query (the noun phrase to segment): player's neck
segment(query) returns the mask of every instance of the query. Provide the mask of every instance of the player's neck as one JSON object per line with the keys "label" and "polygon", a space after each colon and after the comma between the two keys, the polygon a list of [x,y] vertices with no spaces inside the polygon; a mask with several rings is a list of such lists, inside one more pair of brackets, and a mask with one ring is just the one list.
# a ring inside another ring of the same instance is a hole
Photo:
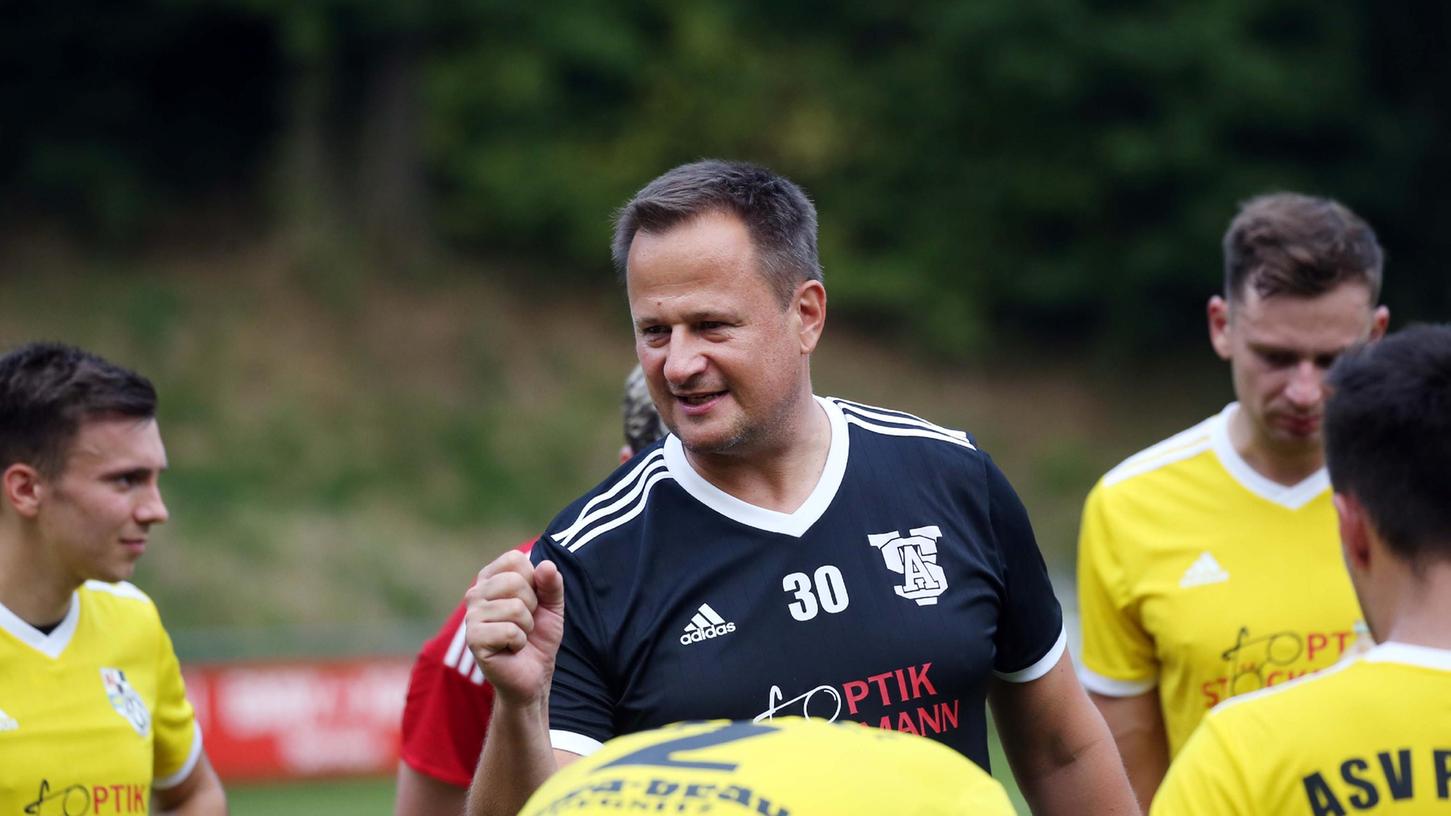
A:
{"label": "player's neck", "polygon": [[34,626],[51,625],[65,617],[76,586],[72,583],[55,579],[36,557],[36,548],[26,546],[27,542],[10,530],[0,533],[0,603],[21,619]]}
{"label": "player's neck", "polygon": [[726,493],[755,506],[783,513],[795,512],[811,496],[821,477],[832,443],[831,423],[823,408],[808,394],[799,404],[791,420],[761,448],[740,454],[701,454],[686,450],[687,459],[701,477]]}
{"label": "player's neck", "polygon": [[1248,466],[1263,477],[1283,486],[1293,486],[1299,484],[1324,467],[1323,449],[1318,446],[1300,450],[1288,450],[1274,446],[1257,434],[1249,418],[1241,408],[1230,418],[1229,431],[1230,440],[1235,450]]}
{"label": "player's neck", "polygon": [[1451,562],[1442,561],[1428,566],[1419,578],[1404,581],[1394,597],[1393,620],[1384,640],[1435,648],[1451,650],[1451,595]]}

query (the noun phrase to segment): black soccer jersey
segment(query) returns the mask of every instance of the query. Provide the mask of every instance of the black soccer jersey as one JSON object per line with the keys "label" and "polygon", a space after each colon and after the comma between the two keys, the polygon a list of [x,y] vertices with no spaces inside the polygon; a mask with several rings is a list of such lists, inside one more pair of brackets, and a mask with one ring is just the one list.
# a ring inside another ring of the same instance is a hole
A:
{"label": "black soccer jersey", "polygon": [[691,467],[673,435],[635,458],[559,515],[533,549],[533,561],[554,560],[565,578],[565,631],[549,699],[553,747],[584,754],[613,736],[684,720],[802,715],[852,721],[936,738],[987,768],[984,696],[990,674],[1018,683],[1036,679],[1056,664],[1065,646],[1062,618],[1024,509],[1006,479],[965,433],[945,429],[904,413],[818,397],[830,419],[833,441],[815,491],[796,512],[785,514],[747,504],[706,482]]}

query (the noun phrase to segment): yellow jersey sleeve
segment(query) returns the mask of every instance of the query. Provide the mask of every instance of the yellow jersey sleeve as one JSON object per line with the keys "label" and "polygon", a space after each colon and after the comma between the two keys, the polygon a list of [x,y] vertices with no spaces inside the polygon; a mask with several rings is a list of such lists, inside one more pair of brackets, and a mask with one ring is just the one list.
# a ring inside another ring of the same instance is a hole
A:
{"label": "yellow jersey sleeve", "polygon": [[185,694],[185,688],[178,661],[169,635],[161,624],[158,615],[158,664],[156,708],[153,714],[154,740],[153,744],[154,764],[154,787],[164,789],[175,786],[185,780],[196,766],[201,754],[201,732],[196,723],[194,710]]}
{"label": "yellow jersey sleeve", "polygon": [[1127,589],[1129,581],[1122,559],[1126,548],[1117,540],[1107,507],[1108,501],[1105,485],[1101,481],[1090,493],[1085,503],[1080,529],[1077,572],[1082,635],[1082,667],[1096,682],[1086,682],[1092,691],[1119,696],[1130,696],[1147,692],[1156,686],[1159,669],[1153,637],[1143,627],[1137,602]]}
{"label": "yellow jersey sleeve", "polygon": [[637,812],[692,814],[791,814],[795,816],[846,816],[868,814],[1009,816],[1015,812],[1002,786],[965,757],[928,738],[856,724],[790,717],[760,723],[721,721],[682,723],[616,738],[596,752],[565,767],[538,790],[521,811],[524,816],[580,815]]}

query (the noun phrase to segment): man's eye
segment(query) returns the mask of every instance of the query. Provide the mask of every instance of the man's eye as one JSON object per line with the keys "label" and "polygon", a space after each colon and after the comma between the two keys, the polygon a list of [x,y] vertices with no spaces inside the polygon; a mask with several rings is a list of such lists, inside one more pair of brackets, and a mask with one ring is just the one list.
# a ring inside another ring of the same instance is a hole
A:
{"label": "man's eye", "polygon": [[1276,368],[1282,368],[1292,366],[1296,361],[1294,355],[1280,352],[1262,352],[1260,356],[1265,363]]}

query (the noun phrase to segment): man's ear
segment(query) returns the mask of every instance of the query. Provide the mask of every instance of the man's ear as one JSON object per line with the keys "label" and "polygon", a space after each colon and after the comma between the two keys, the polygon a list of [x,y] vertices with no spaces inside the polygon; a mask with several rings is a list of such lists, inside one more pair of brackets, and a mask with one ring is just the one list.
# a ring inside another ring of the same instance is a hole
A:
{"label": "man's ear", "polygon": [[1206,310],[1209,334],[1212,346],[1218,356],[1224,360],[1231,359],[1232,348],[1229,337],[1230,323],[1230,303],[1220,295],[1214,295],[1208,301]]}
{"label": "man's ear", "polygon": [[1388,307],[1381,305],[1374,310],[1369,341],[1376,341],[1382,338],[1387,331],[1389,319],[1389,312]]}
{"label": "man's ear", "polygon": [[1363,506],[1353,494],[1345,493],[1334,493],[1333,500],[1339,521],[1339,529],[1344,557],[1348,568],[1354,573],[1365,573],[1371,566],[1372,558],[1371,535],[1368,525],[1369,521]]}
{"label": "man's ear", "polygon": [[815,280],[807,280],[798,286],[792,305],[799,323],[798,328],[802,353],[808,355],[813,352],[823,332],[826,316],[826,292],[822,282]]}
{"label": "man's ear", "polygon": [[45,491],[43,479],[34,467],[23,463],[15,463],[6,468],[0,478],[0,490],[3,490],[4,499],[24,518],[33,518],[38,514]]}

